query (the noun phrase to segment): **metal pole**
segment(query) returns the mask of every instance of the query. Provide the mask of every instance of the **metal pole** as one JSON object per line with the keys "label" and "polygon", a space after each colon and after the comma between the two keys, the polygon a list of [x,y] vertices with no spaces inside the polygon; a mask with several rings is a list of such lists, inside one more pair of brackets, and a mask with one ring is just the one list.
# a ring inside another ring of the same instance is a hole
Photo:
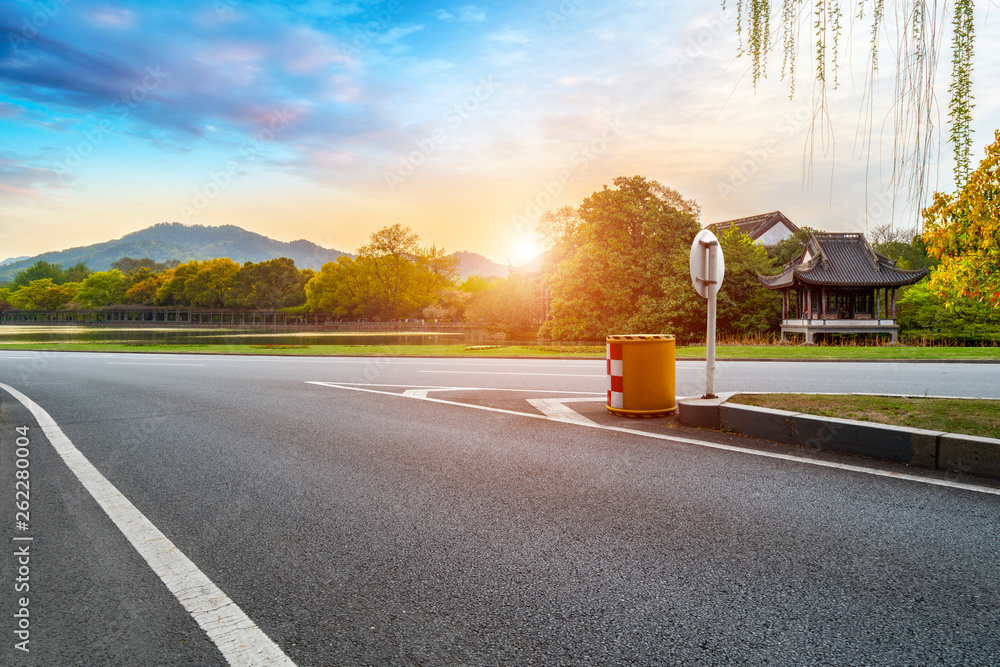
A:
{"label": "metal pole", "polygon": [[708,298],[706,368],[706,393],[705,398],[715,398],[714,388],[715,384],[716,334],[716,297],[719,285],[714,281],[716,270],[718,243],[713,243],[706,248],[707,256],[707,279],[711,281],[706,285]]}

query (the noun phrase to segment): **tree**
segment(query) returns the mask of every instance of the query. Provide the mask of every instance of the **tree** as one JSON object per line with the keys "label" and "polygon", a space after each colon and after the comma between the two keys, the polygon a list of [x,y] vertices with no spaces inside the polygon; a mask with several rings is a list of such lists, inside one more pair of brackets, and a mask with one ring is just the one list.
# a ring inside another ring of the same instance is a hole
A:
{"label": "tree", "polygon": [[717,298],[717,330],[721,336],[740,337],[771,332],[778,330],[781,318],[781,297],[777,292],[766,287],[757,278],[758,274],[770,274],[773,266],[766,249],[734,226],[721,232],[719,239],[725,262],[725,277]]}
{"label": "tree", "polygon": [[173,268],[181,263],[177,260],[170,260],[166,262],[157,262],[149,257],[136,259],[126,256],[112,263],[109,268],[120,270],[124,274],[129,275],[142,269],[146,269],[153,273],[159,273],[167,269]]}
{"label": "tree", "polygon": [[257,263],[246,262],[233,278],[227,297],[227,304],[233,307],[271,310],[302,305],[306,302],[305,286],[312,274],[307,278],[296,268],[293,260],[285,257]]}
{"label": "tree", "polygon": [[417,273],[416,261],[420,250],[417,236],[412,230],[397,223],[372,233],[369,243],[358,249],[358,260],[363,259],[372,276],[379,303],[378,311],[380,316],[385,319],[400,317],[412,310],[415,304],[411,292]]}
{"label": "tree", "polygon": [[91,308],[101,307],[123,303],[128,285],[128,280],[117,268],[104,272],[91,273],[81,284],[76,297],[79,304],[84,307]]}
{"label": "tree", "polygon": [[1000,130],[996,130],[994,143],[986,148],[986,156],[956,195],[935,193],[933,204],[923,211],[924,221],[923,240],[931,257],[940,259],[940,264],[933,270],[928,287],[949,303],[948,296],[957,294],[977,301],[989,303],[994,309],[1000,305]]}
{"label": "tree", "polygon": [[554,338],[569,340],[600,339],[608,334],[631,333],[677,333],[686,337],[692,330],[691,313],[697,310],[696,295],[691,288],[687,261],[690,245],[700,227],[697,222],[698,206],[675,191],[651,180],[635,176],[615,178],[613,190],[606,186],[586,199],[575,212],[560,212],[562,223],[548,226],[556,232],[550,232],[546,244],[554,257],[563,258],[547,269],[546,279],[552,296],[550,308],[551,320],[543,325],[542,333]]}
{"label": "tree", "polygon": [[905,232],[894,228],[890,223],[877,227],[872,231],[870,240],[873,250],[897,262],[899,268],[908,270],[925,268],[937,264],[928,255],[926,245],[919,234],[908,238]]}
{"label": "tree", "polygon": [[135,304],[151,304],[154,300],[162,281],[156,276],[151,276],[132,283],[125,292],[124,303]]}
{"label": "tree", "polygon": [[84,280],[92,273],[85,263],[81,261],[66,269],[65,274],[65,282],[70,283],[79,283]]}
{"label": "tree", "polygon": [[186,283],[196,275],[201,268],[203,263],[197,259],[166,270],[162,275],[162,281],[155,295],[154,302],[160,305],[191,305],[186,293]]}
{"label": "tree", "polygon": [[503,333],[510,339],[534,336],[540,323],[533,314],[537,311],[537,292],[533,281],[518,276],[497,281],[478,293],[471,299],[467,309],[467,319],[478,323],[489,331]]}
{"label": "tree", "polygon": [[9,294],[9,302],[14,308],[28,310],[40,309],[45,310],[56,310],[62,308],[72,301],[76,293],[76,287],[72,285],[59,285],[49,278],[42,278],[31,282],[27,285]]}
{"label": "tree", "polygon": [[315,312],[328,312],[339,318],[363,319],[376,317],[379,312],[379,302],[375,283],[370,271],[370,261],[362,257],[354,260],[345,255],[323,265],[318,273],[309,280],[305,287],[309,309]]}
{"label": "tree", "polygon": [[[766,75],[766,60],[771,51],[779,46],[782,51],[781,78],[787,81],[789,97],[794,96],[797,53],[803,39],[813,45],[813,78],[814,125],[810,134],[812,143],[816,137],[815,119],[830,119],[827,110],[827,85],[837,88],[842,33],[845,23],[862,26],[868,29],[870,54],[863,113],[867,131],[864,141],[870,146],[872,127],[882,124],[875,116],[873,96],[879,64],[880,41],[887,26],[883,0],[862,1],[845,19],[840,0],[817,0],[811,4],[793,0],[782,0],[779,10],[768,0],[754,0],[750,2],[737,2],[736,32],[740,39],[739,53],[749,55],[754,88]],[[924,0],[911,0],[889,16],[895,16],[897,41],[894,46],[896,73],[892,135],[897,143],[893,153],[894,183],[909,182],[912,202],[921,201],[926,191],[928,168],[934,156],[932,148],[938,110],[934,90],[937,60],[947,15]],[[956,186],[960,186],[968,174],[971,154],[972,62],[974,51],[973,1],[955,0],[952,11],[951,74],[949,113],[951,127],[950,138],[954,153]],[[780,34],[775,36],[770,32],[774,24],[780,25]]]}
{"label": "tree", "polygon": [[802,226],[793,235],[782,240],[767,251],[775,268],[780,268],[802,256],[806,244],[811,233],[817,230],[807,226]]}
{"label": "tree", "polygon": [[228,258],[215,258],[201,263],[196,272],[185,281],[184,288],[184,296],[189,305],[210,308],[221,308],[225,306],[227,294],[240,267],[232,260]]}
{"label": "tree", "polygon": [[28,268],[17,273],[14,278],[13,283],[20,286],[26,286],[34,281],[44,279],[49,279],[55,284],[61,284],[66,282],[66,275],[60,264],[54,264],[40,260]]}

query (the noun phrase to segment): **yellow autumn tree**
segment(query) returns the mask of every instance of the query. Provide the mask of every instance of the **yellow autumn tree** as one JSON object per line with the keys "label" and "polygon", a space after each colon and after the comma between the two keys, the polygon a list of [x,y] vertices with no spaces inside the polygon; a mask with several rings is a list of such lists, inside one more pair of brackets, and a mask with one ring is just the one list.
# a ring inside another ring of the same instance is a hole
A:
{"label": "yellow autumn tree", "polygon": [[970,175],[964,187],[955,195],[936,193],[932,205],[923,211],[924,221],[923,239],[931,256],[940,259],[941,263],[932,273],[929,282],[930,289],[943,298],[948,299],[950,295],[958,295],[989,304],[995,309],[1000,305],[1000,130],[996,130],[994,143],[986,148],[986,157]]}

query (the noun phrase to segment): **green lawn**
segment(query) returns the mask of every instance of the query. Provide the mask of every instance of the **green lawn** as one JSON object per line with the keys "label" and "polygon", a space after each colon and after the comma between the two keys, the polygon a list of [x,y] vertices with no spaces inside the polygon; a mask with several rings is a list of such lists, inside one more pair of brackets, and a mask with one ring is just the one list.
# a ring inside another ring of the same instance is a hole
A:
{"label": "green lawn", "polygon": [[265,355],[378,356],[474,357],[558,357],[605,358],[605,347],[600,345],[565,347],[473,345],[293,345],[216,345],[109,343],[40,343],[10,344],[0,344],[0,350],[78,351],[156,353],[244,354]]}
{"label": "green lawn", "polygon": [[[0,343],[0,350],[104,351],[109,352],[185,353],[289,355],[381,356],[523,357],[605,358],[605,348],[602,344],[577,346],[507,345],[328,345],[293,346],[213,345],[186,345],[123,343]],[[819,360],[830,359],[865,360],[991,360],[1000,362],[1000,347],[840,347],[778,345],[774,346],[721,346],[717,348],[717,359],[798,359]],[[677,359],[704,359],[706,349],[702,347],[677,347]]]}
{"label": "green lawn", "polygon": [[864,421],[993,438],[1000,438],[1000,400],[881,397],[877,396],[790,394],[740,394],[729,400],[733,403],[838,418]]}

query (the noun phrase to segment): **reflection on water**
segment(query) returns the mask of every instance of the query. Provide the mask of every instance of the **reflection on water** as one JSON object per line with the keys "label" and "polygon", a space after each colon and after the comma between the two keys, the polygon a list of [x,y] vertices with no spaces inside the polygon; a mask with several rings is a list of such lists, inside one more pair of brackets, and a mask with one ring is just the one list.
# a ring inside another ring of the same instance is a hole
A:
{"label": "reflection on water", "polygon": [[0,343],[112,343],[186,345],[374,345],[465,344],[483,342],[485,334],[477,331],[437,332],[403,331],[381,332],[307,331],[269,327],[264,331],[257,329],[225,329],[214,327],[142,327],[30,326],[0,325]]}

